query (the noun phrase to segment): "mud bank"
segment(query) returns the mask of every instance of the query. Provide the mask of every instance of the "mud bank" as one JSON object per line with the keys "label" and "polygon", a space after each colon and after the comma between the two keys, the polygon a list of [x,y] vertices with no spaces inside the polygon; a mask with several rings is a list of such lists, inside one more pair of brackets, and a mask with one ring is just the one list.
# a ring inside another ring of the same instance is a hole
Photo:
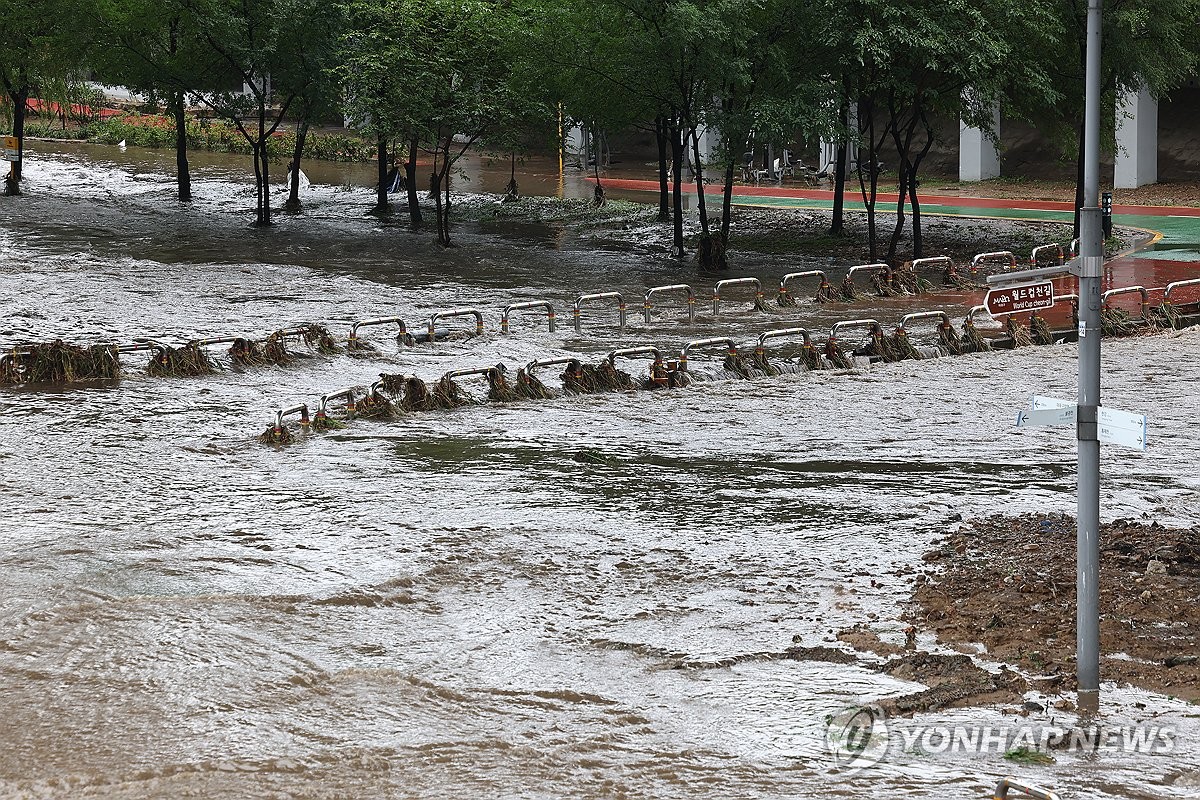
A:
{"label": "mud bank", "polygon": [[[479,225],[483,231],[506,235],[516,226],[545,226],[549,233],[563,233],[597,249],[640,249],[670,254],[672,238],[672,223],[657,220],[657,205],[614,198],[598,209],[587,200],[526,197],[515,203],[500,203],[500,196],[476,195],[456,206],[456,216]],[[728,252],[733,266],[739,254],[800,255],[845,259],[849,263],[864,263],[871,258],[866,214],[847,212],[842,235],[830,236],[831,211],[809,209],[781,209],[734,206]],[[1069,243],[1073,236],[1071,224],[1046,221],[969,218],[927,214],[922,217],[923,255],[949,255],[957,262],[968,262],[979,252],[1009,249],[1023,260],[1034,247],[1052,242]],[[1117,227],[1107,245],[1109,255],[1126,250],[1147,237],[1144,231]],[[895,213],[877,213],[878,254],[885,255],[895,220]],[[701,230],[697,213],[693,210],[686,219],[684,230],[688,252],[694,254]],[[899,241],[896,262],[913,258],[911,225]],[[710,210],[711,225],[719,227],[719,213]]]}
{"label": "mud bank", "polygon": [[[1067,515],[1033,515],[1016,517],[992,516],[964,526],[923,556],[931,568],[917,576],[910,619],[915,626],[935,632],[940,641],[974,654],[981,645],[987,657],[1039,677],[1029,679],[1041,690],[1066,692],[1074,690],[1075,616],[1075,521]],[[1173,529],[1151,522],[1120,519],[1101,527],[1101,677],[1186,699],[1200,701],[1200,550],[1200,528]]]}

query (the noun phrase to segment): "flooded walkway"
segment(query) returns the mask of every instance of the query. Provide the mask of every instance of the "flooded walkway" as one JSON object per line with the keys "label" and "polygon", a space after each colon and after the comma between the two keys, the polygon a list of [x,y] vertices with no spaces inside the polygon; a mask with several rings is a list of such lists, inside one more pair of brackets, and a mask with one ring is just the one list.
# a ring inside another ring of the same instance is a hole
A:
{"label": "flooded walkway", "polygon": [[[689,339],[728,334],[742,341],[785,322],[825,330],[839,317],[900,315],[932,305],[966,309],[976,298],[952,291],[928,298],[800,308],[776,318],[730,302],[718,321],[660,309],[655,325],[601,323],[578,337],[566,323],[553,335],[529,319],[520,331],[404,349],[376,333],[381,358],[315,357],[288,368],[228,369],[210,378],[154,379],[133,368],[119,384],[50,390],[0,389],[0,459],[5,520],[0,566],[0,794],[17,797],[684,797],[985,797],[998,776],[1018,772],[1074,798],[1193,797],[1200,773],[1194,705],[1106,685],[1104,698],[1114,724],[1154,719],[1179,730],[1173,755],[1063,755],[1053,766],[1017,766],[998,755],[906,753],[855,775],[837,771],[824,745],[825,717],[845,706],[919,688],[869,668],[866,655],[844,665],[777,657],[794,645],[838,645],[837,633],[860,623],[894,645],[905,641],[903,612],[927,545],[965,516],[1073,510],[1074,441],[1055,431],[1012,428],[1031,394],[1073,394],[1075,347],[1066,345],[690,387],[686,390],[482,406],[350,426],[277,451],[253,441],[277,405],[396,371],[437,376],[448,370],[655,342],[675,352]],[[711,287],[688,269],[635,247],[599,252],[569,236],[537,243],[464,225],[455,251],[368,214],[370,190],[315,181],[304,213],[265,231],[246,227],[254,190],[225,162],[197,163],[196,203],[182,208],[162,167],[92,152],[44,152],[28,163],[27,197],[0,200],[0,341],[97,341],[251,334],[316,320],[343,337],[355,320],[392,314],[420,321],[439,309],[549,298],[561,309],[578,294],[686,281]],[[1105,403],[1152,417],[1149,452],[1104,451],[1104,516],[1200,524],[1194,421],[1200,412],[1200,336],[1195,329],[1105,343]],[[739,267],[766,282],[821,263],[762,255]],[[929,724],[1010,720],[998,710],[956,710],[920,715]],[[1044,723],[1064,716],[1042,697]]]}

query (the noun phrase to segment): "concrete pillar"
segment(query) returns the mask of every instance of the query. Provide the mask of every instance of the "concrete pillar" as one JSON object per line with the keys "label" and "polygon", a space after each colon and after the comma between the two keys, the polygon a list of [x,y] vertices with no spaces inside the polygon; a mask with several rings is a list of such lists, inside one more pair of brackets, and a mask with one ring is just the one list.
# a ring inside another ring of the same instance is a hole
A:
{"label": "concrete pillar", "polygon": [[1116,136],[1117,152],[1115,160],[1114,179],[1114,188],[1132,188],[1158,182],[1157,157],[1158,102],[1143,86],[1140,90],[1124,92],[1119,101],[1116,114]]}
{"label": "concrete pillar", "polygon": [[[818,171],[827,171],[832,177],[836,168],[837,150],[840,144],[835,140],[820,138],[820,162],[816,167]],[[851,175],[857,163],[858,149],[857,142],[853,140],[846,142],[846,166],[847,176]],[[853,132],[858,130],[858,111],[857,102],[850,104],[846,122],[846,129]]]}
{"label": "concrete pillar", "polygon": [[[959,180],[965,182],[979,181],[997,177],[1001,174],[999,152],[996,145],[983,129],[970,127],[960,120],[959,167]],[[998,105],[992,108],[992,122],[991,129],[998,140],[1000,133],[1000,110]]]}
{"label": "concrete pillar", "polygon": [[583,125],[574,125],[565,131],[564,154],[564,161],[571,163],[582,169],[586,169],[587,132]]}

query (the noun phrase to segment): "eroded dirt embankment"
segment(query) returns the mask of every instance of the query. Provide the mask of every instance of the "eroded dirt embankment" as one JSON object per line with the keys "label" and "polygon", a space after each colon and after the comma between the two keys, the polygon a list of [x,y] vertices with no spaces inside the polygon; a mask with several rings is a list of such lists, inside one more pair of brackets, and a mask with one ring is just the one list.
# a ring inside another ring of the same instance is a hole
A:
{"label": "eroded dirt embankment", "polygon": [[[1076,625],[1075,521],[1066,515],[1027,515],[1016,517],[995,516],[970,524],[949,535],[923,558],[934,568],[917,577],[911,620],[917,628],[932,630],[942,642],[967,649],[980,642],[986,649],[986,657],[1017,667],[1031,676],[1046,676],[1038,687],[1050,692],[1073,690]],[[1170,529],[1153,522],[1118,520],[1102,526],[1100,591],[1101,677],[1196,701],[1200,699],[1200,529]]]}

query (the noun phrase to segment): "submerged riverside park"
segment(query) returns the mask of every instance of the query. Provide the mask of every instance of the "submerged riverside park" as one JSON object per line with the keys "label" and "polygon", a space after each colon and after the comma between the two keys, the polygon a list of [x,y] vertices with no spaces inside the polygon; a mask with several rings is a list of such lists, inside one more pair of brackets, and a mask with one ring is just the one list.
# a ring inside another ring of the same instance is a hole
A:
{"label": "submerged riverside park", "polygon": [[[254,337],[318,322],[340,348],[326,356],[293,341],[289,365],[233,365],[221,344],[208,350],[217,371],[198,377],[156,377],[143,370],[147,352],[121,356],[121,380],[0,388],[0,446],[7,514],[3,604],[0,785],[7,796],[96,797],[222,796],[726,796],[983,797],[1006,774],[1054,789],[1061,797],[1193,797],[1200,782],[1194,667],[1194,539],[1149,536],[1163,571],[1134,561],[1128,597],[1160,615],[1145,625],[1168,649],[1106,648],[1104,725],[1169,728],[1170,752],[1053,751],[1025,760],[1020,746],[965,753],[923,738],[905,747],[904,726],[1071,726],[1070,688],[1055,683],[1055,634],[1023,631],[1023,595],[1051,608],[1034,578],[1053,574],[1053,561],[1022,562],[1022,545],[999,535],[1012,571],[978,587],[977,602],[995,589],[997,622],[960,644],[936,596],[940,581],[973,580],[954,559],[991,540],[989,517],[1028,514],[1045,552],[1073,504],[1072,441],[1056,432],[1011,427],[1032,393],[1070,396],[1075,348],[1071,343],[783,374],[653,391],[563,395],[555,366],[542,371],[553,399],[471,404],[302,435],[285,448],[256,441],[278,407],[398,373],[433,381],[451,371],[575,356],[597,364],[613,349],[654,343],[672,361],[689,340],[730,336],[743,348],[769,330],[803,325],[821,342],[837,320],[878,318],[889,334],[904,314],[944,308],[957,326],[980,292],[937,285],[924,294],[816,304],[806,292],[772,314],[753,309],[752,292],[723,296],[719,316],[657,301],[647,326],[635,302],[648,287],[690,281],[704,301],[714,280],[664,258],[637,226],[595,239],[566,226],[481,221],[462,225],[459,248],[447,251],[396,223],[365,215],[371,190],[313,182],[304,214],[263,230],[244,227],[254,190],[218,156],[198,165],[192,208],[170,203],[170,175],[154,152],[49,145],[27,164],[25,197],[0,205],[5,347],[59,339],[82,344]],[[1151,449],[1104,453],[1104,519],[1146,525],[1196,530],[1197,327],[1106,340],[1105,403],[1151,414]],[[880,764],[854,771],[831,757],[825,720],[860,702],[884,706],[895,741]],[[485,309],[485,334],[402,346],[388,326],[361,329],[378,353],[363,359],[345,350],[347,332],[360,320],[401,315],[415,335],[432,315],[455,306]],[[1195,273],[1180,231],[1151,250],[1111,264],[1112,282],[1159,287]],[[726,277],[755,276],[770,290],[787,273],[822,269],[837,287],[849,261],[744,252]],[[617,288],[631,300],[624,333],[611,307],[595,308],[577,335],[566,311],[578,295]],[[536,312],[512,316],[510,336],[498,333],[500,308],[540,297],[560,311],[554,334]],[[694,353],[689,370],[718,379],[723,347]],[[1172,658],[1150,682],[1112,665],[1149,663]],[[936,346],[935,324],[913,325],[914,346]],[[460,383],[481,400],[488,386],[478,375]],[[1052,328],[1069,328],[1069,309],[1054,309]],[[649,362],[617,362],[640,381]],[[978,318],[989,339],[1004,332]]]}

